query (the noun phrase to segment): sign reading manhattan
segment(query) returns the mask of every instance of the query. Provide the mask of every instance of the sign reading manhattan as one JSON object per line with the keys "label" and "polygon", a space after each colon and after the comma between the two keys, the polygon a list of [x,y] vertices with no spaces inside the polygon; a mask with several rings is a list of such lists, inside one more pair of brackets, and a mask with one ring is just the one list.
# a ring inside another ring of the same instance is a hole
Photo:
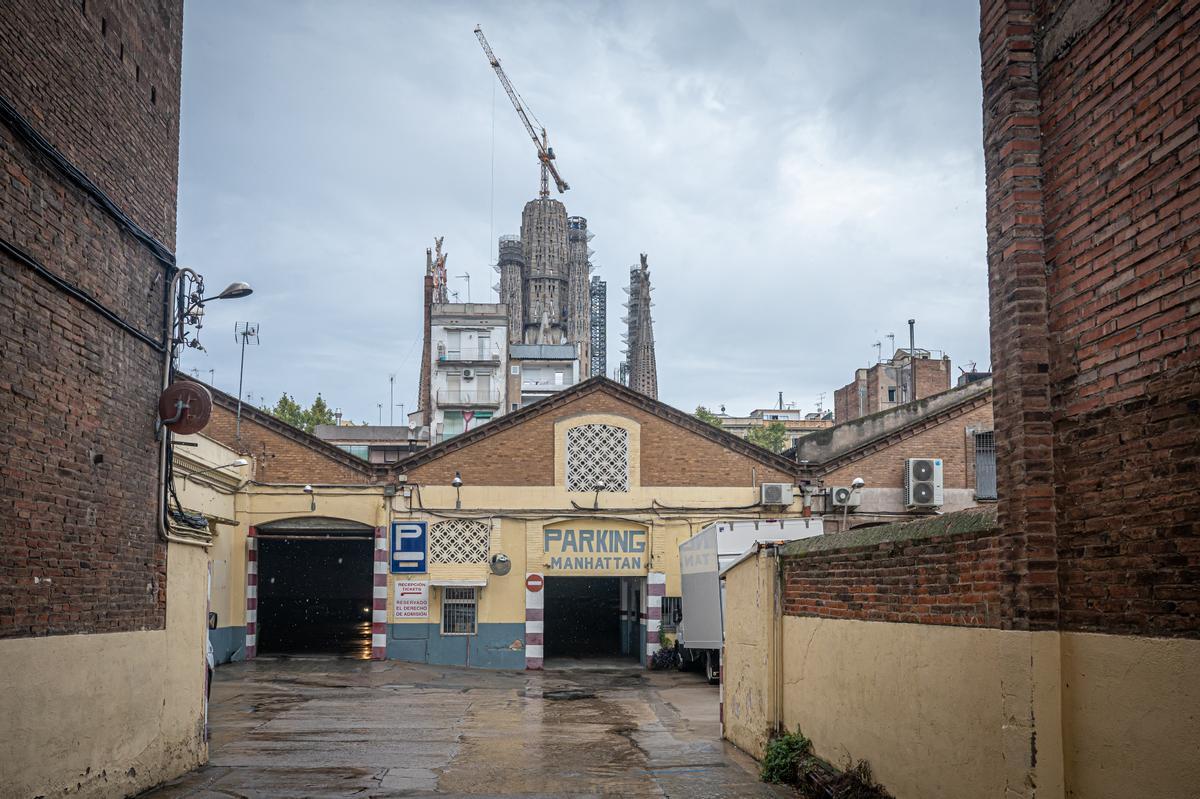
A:
{"label": "sign reading manhattan", "polygon": [[549,573],[570,574],[645,574],[648,537],[646,528],[612,520],[576,521],[570,528],[564,525],[544,528],[543,533],[544,570]]}

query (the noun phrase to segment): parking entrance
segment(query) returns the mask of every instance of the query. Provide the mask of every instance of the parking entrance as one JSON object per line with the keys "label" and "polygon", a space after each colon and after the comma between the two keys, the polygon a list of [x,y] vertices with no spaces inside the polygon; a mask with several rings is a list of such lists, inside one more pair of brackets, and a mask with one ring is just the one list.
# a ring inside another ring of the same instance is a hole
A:
{"label": "parking entrance", "polygon": [[293,530],[260,533],[258,539],[258,654],[326,653],[369,658],[371,653],[371,623],[374,541],[371,533],[360,531],[331,531]]}
{"label": "parking entrance", "polygon": [[582,577],[546,577],[545,582],[544,629],[545,652],[547,658],[617,658],[622,656],[620,577]]}

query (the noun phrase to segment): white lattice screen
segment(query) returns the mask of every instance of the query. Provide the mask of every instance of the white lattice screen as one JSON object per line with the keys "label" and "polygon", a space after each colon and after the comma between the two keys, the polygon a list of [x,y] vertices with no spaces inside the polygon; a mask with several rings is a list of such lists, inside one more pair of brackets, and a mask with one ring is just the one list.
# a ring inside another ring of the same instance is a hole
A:
{"label": "white lattice screen", "polygon": [[629,487],[628,431],[624,428],[601,424],[585,424],[567,430],[567,465],[566,482],[568,491],[594,491],[598,483],[604,484],[604,491],[627,492]]}
{"label": "white lattice screen", "polygon": [[487,563],[489,557],[490,541],[490,524],[481,521],[456,519],[436,523],[431,526],[429,536],[429,558],[432,563],[459,564]]}

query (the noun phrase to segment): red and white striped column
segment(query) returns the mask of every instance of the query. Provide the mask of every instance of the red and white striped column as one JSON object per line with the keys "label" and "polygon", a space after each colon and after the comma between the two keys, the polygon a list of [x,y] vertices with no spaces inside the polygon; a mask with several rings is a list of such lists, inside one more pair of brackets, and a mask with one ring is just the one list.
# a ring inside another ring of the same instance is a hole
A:
{"label": "red and white striped column", "polygon": [[649,572],[647,576],[646,613],[646,660],[648,666],[654,654],[660,649],[660,638],[662,614],[662,600],[666,593],[666,574],[659,572]]}
{"label": "red and white striped column", "polygon": [[245,651],[245,660],[254,659],[256,655],[257,633],[258,583],[258,544],[257,531],[255,527],[249,526],[247,534],[246,572]]}
{"label": "red and white striped column", "polygon": [[542,670],[544,660],[544,576],[537,573],[528,573],[526,579],[525,605],[526,609],[525,634],[525,661],[527,670]]}
{"label": "red and white striped column", "polygon": [[387,605],[389,564],[388,531],[386,526],[376,527],[374,559],[372,622],[372,642],[371,659],[382,660],[386,659],[387,630]]}

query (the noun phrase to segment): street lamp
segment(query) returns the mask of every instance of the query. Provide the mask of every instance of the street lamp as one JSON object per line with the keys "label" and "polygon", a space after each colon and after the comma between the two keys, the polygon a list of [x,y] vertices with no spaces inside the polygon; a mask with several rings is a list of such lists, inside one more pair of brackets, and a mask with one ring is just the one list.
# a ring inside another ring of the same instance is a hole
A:
{"label": "street lamp", "polygon": [[457,470],[451,484],[456,490],[456,510],[461,509],[461,497],[460,490],[463,483],[460,473]]}
{"label": "street lamp", "polygon": [[212,297],[201,299],[197,304],[202,305],[206,302],[216,299],[228,299],[241,298],[252,294],[253,290],[249,284],[238,281],[230,284],[218,294]]}
{"label": "street lamp", "polygon": [[593,485],[595,493],[594,506],[594,510],[598,510],[598,501],[599,493],[605,489],[607,485],[604,481],[598,480]]}
{"label": "street lamp", "polygon": [[188,478],[195,475],[219,470],[227,468],[242,467],[248,465],[249,461],[244,458],[240,458],[230,463],[223,465],[211,467],[184,474],[184,483],[186,484]]}

